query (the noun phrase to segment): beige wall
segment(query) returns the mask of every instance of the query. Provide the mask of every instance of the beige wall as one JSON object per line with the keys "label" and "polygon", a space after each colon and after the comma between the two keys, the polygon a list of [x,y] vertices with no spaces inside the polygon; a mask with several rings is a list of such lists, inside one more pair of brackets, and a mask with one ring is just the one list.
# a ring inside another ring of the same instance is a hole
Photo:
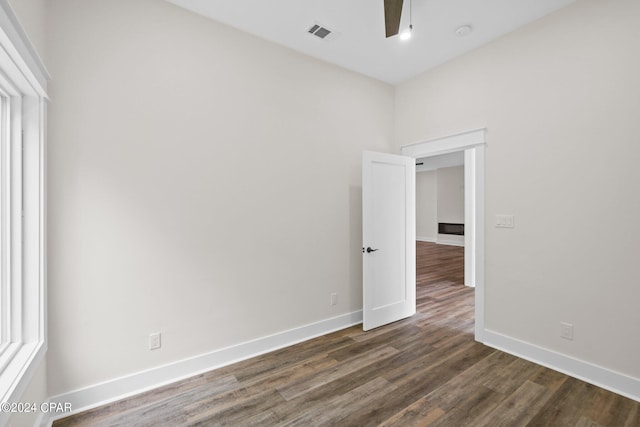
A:
{"label": "beige wall", "polygon": [[46,65],[46,53],[45,49],[46,39],[46,0],[8,0],[8,2],[16,14],[29,39]]}
{"label": "beige wall", "polygon": [[[638,327],[640,319],[637,303],[640,299],[640,271],[637,266],[640,234],[640,168],[636,167],[640,154],[640,78],[640,28],[637,24],[640,2],[633,0],[600,1],[584,0],[399,86],[396,93],[396,146],[481,127],[487,127],[486,178],[486,328],[492,331],[640,379]],[[492,221],[496,214],[515,214],[515,229],[495,229]],[[560,322],[574,323],[575,341],[560,339]],[[612,233],[607,224],[624,225],[624,231]]]}
{"label": "beige wall", "polygon": [[425,171],[416,173],[416,235],[418,240],[435,241],[437,234],[437,171]]}
{"label": "beige wall", "polygon": [[[392,151],[394,88],[299,54],[197,16],[159,0],[58,0],[49,3],[47,44],[52,81],[49,123],[49,384],[51,396],[327,318],[361,309],[361,151]],[[162,332],[162,349],[148,351],[148,334]],[[338,293],[338,306],[330,307],[331,292]]]}
{"label": "beige wall", "polygon": [[[360,152],[364,149],[389,151],[393,128],[394,101],[391,87],[305,57],[184,12],[158,0],[59,0],[49,2],[45,27],[44,0],[10,0],[52,75],[49,140],[49,394],[56,394],[360,308]],[[639,158],[640,62],[635,52],[640,50],[639,3],[633,0],[585,0],[396,88],[395,126],[397,146],[478,127],[488,127],[487,174],[487,327],[497,332],[639,378],[636,303],[640,297],[637,257],[639,202],[640,173],[634,161]],[[40,367],[25,396],[42,400],[46,394],[46,368]],[[510,231],[491,227],[494,214],[515,214],[517,227]],[[163,333],[163,349],[147,351],[147,334],[159,330]],[[575,341],[559,339],[559,321],[575,323]],[[625,233],[610,233],[604,226],[611,217],[627,225]],[[330,308],[328,293],[339,292],[339,307]],[[12,419],[13,425],[30,425],[30,421]]]}

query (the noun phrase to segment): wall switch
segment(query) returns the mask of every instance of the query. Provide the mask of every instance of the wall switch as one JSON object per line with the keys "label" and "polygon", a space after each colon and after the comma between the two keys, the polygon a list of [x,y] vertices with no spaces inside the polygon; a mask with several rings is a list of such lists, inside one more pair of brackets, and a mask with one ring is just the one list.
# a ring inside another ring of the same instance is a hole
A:
{"label": "wall switch", "polygon": [[512,215],[496,215],[495,220],[495,227],[498,228],[514,228],[514,216]]}
{"label": "wall switch", "polygon": [[331,293],[331,305],[333,306],[337,305],[338,300],[337,295],[337,293]]}
{"label": "wall switch", "polygon": [[560,323],[561,327],[561,338],[569,340],[573,340],[573,325],[568,323],[562,322]]}
{"label": "wall switch", "polygon": [[157,332],[159,333],[153,333],[149,335],[149,350],[153,350],[158,349],[161,347],[161,333]]}

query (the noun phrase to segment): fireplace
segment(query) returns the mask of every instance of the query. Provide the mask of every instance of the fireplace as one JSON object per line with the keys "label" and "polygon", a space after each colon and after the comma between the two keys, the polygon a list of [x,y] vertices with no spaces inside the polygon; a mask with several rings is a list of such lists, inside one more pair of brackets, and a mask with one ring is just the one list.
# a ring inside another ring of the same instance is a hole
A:
{"label": "fireplace", "polygon": [[464,224],[448,223],[438,223],[438,234],[460,235],[464,235]]}

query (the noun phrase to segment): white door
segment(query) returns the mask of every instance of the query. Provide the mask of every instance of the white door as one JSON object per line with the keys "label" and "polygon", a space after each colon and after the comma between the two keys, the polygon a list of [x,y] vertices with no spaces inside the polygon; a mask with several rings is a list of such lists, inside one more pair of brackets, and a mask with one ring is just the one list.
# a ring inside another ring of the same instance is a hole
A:
{"label": "white door", "polygon": [[363,325],[363,330],[369,330],[411,316],[416,313],[415,226],[415,159],[407,157],[383,153],[363,152]]}

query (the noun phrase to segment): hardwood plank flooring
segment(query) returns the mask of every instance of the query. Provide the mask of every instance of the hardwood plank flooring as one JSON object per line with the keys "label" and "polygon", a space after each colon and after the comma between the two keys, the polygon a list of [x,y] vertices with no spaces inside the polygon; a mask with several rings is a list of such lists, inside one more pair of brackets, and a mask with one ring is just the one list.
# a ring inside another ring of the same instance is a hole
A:
{"label": "hardwood plank flooring", "polygon": [[640,403],[477,343],[473,339],[473,289],[463,286],[463,248],[417,242],[417,314],[411,318],[367,332],[356,326],[206,373],[126,399],[56,421],[53,426],[306,426],[444,426],[451,427],[474,426],[581,426],[640,427]]}

